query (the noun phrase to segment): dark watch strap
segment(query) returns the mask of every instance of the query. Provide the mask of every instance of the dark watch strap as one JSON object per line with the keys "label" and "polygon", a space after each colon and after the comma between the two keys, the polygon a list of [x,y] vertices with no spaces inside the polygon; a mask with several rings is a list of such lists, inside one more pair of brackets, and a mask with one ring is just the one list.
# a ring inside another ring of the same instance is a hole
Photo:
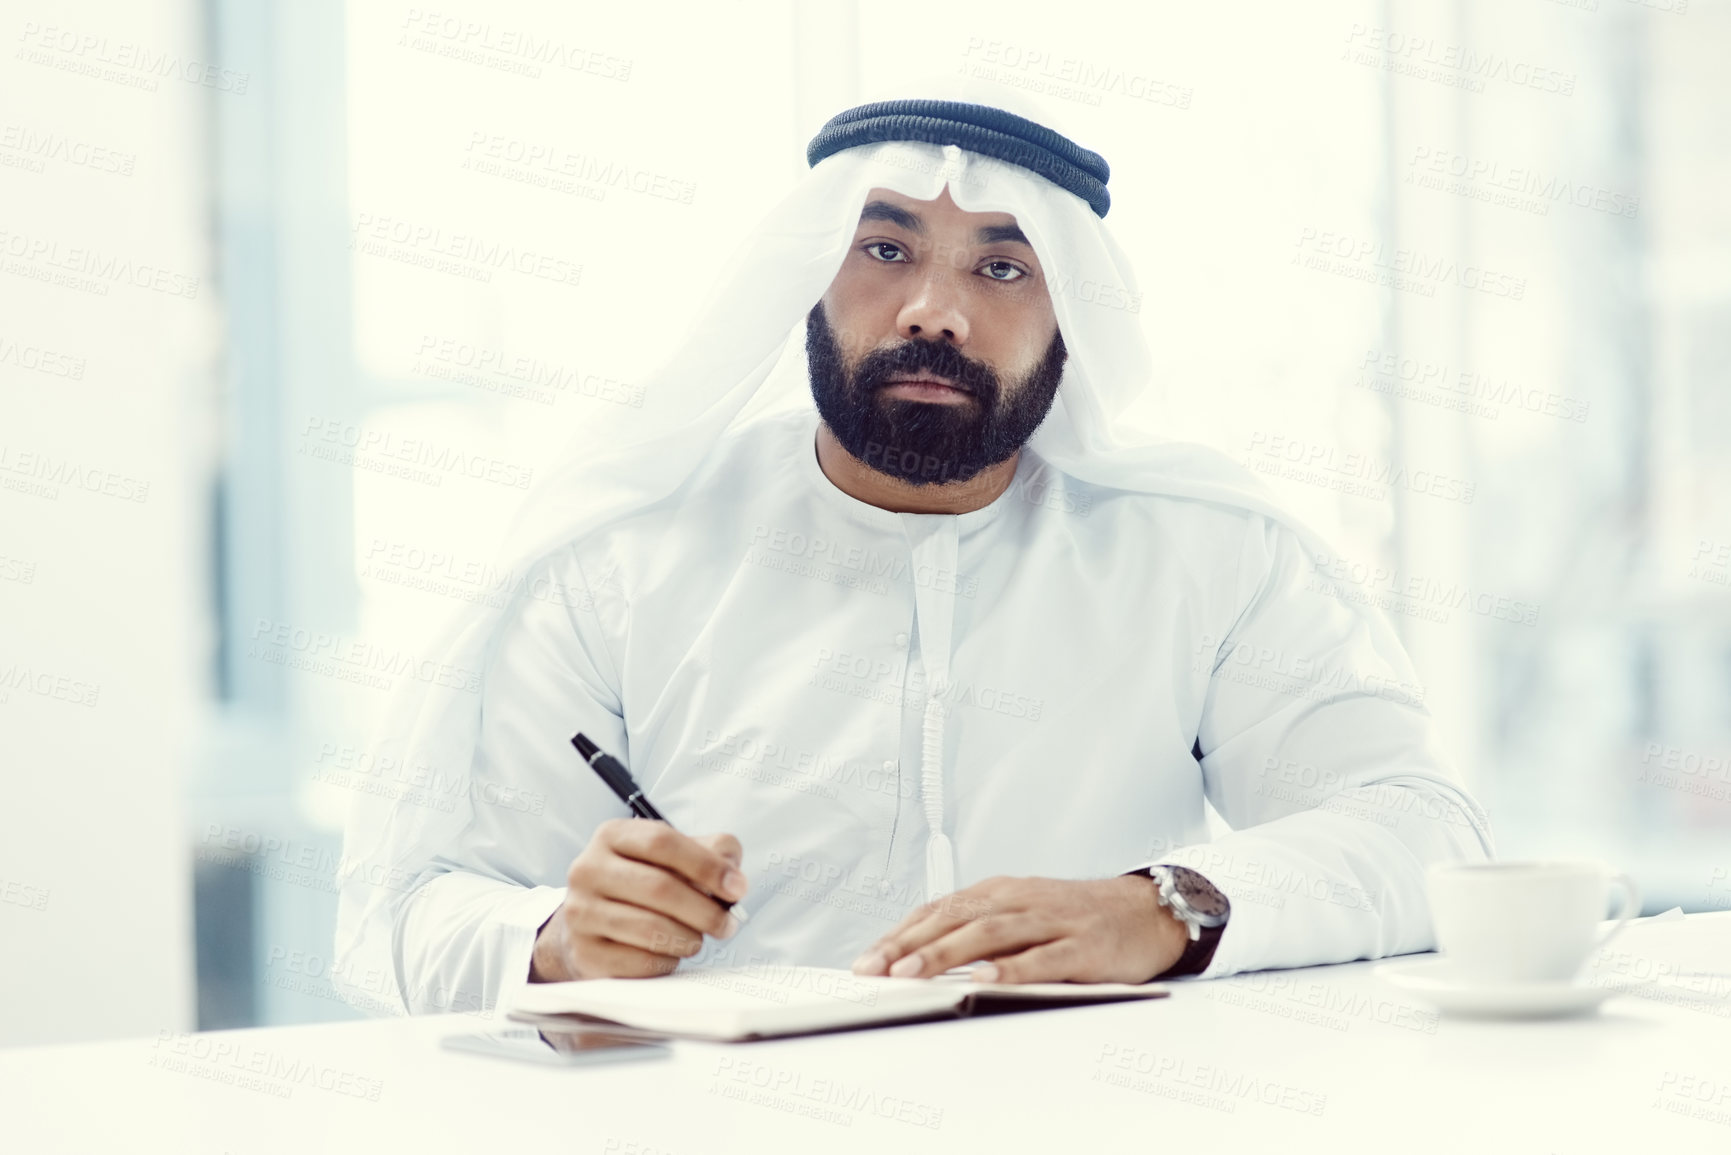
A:
{"label": "dark watch strap", "polygon": [[1223,933],[1224,926],[1211,928],[1201,928],[1198,939],[1188,941],[1182,954],[1173,966],[1155,977],[1161,979],[1199,974],[1209,965]]}
{"label": "dark watch strap", "polygon": [[[1223,923],[1217,927],[1198,927],[1199,937],[1193,940],[1187,939],[1185,947],[1179,958],[1171,967],[1155,976],[1150,981],[1201,974],[1210,963],[1227,924]],[[1130,873],[1153,880],[1152,873],[1153,868],[1148,867]]]}

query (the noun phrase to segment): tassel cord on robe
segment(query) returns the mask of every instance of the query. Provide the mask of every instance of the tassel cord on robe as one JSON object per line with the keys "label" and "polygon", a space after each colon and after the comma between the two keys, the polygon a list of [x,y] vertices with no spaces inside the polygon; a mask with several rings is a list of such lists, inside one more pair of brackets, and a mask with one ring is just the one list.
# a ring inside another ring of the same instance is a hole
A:
{"label": "tassel cord on robe", "polygon": [[954,851],[950,840],[944,832],[943,763],[944,717],[942,700],[947,690],[946,679],[932,679],[924,711],[922,737],[921,794],[925,815],[930,831],[926,851],[927,898],[932,901],[954,891],[955,875]]}

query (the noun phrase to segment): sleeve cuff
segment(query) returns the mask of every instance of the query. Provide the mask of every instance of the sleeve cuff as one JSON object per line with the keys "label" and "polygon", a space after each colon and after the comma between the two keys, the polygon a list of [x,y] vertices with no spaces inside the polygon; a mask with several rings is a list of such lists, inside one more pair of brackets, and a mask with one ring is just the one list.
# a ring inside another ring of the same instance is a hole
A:
{"label": "sleeve cuff", "polygon": [[491,920],[500,962],[500,980],[495,1007],[496,1014],[501,1017],[510,1010],[523,987],[527,985],[534,946],[539,929],[558,908],[566,897],[566,887],[537,886],[512,899]]}

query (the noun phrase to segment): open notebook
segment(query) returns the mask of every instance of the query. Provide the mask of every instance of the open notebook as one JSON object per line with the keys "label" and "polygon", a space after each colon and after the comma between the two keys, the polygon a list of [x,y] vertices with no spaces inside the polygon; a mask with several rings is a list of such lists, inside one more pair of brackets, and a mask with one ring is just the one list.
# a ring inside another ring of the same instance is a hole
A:
{"label": "open notebook", "polygon": [[598,1020],[676,1036],[726,1041],[774,1037],[917,1020],[1164,997],[1169,989],[1159,984],[989,984],[972,982],[962,970],[931,979],[856,976],[847,970],[791,966],[754,965],[734,968],[695,968],[651,979],[606,979],[526,985],[512,1005],[511,1018],[536,1022],[558,1015],[562,1022]]}

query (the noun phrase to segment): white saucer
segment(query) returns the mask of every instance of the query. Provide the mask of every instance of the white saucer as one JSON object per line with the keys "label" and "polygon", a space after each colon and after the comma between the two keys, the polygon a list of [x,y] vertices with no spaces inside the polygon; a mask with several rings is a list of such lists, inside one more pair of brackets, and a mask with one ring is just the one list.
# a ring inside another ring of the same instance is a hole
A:
{"label": "white saucer", "polygon": [[1487,983],[1460,981],[1447,958],[1427,958],[1421,960],[1387,964],[1374,968],[1373,974],[1385,982],[1429,1002],[1450,1015],[1477,1018],[1545,1018],[1569,1016],[1593,1011],[1605,1000],[1621,992],[1616,989],[1571,982]]}

